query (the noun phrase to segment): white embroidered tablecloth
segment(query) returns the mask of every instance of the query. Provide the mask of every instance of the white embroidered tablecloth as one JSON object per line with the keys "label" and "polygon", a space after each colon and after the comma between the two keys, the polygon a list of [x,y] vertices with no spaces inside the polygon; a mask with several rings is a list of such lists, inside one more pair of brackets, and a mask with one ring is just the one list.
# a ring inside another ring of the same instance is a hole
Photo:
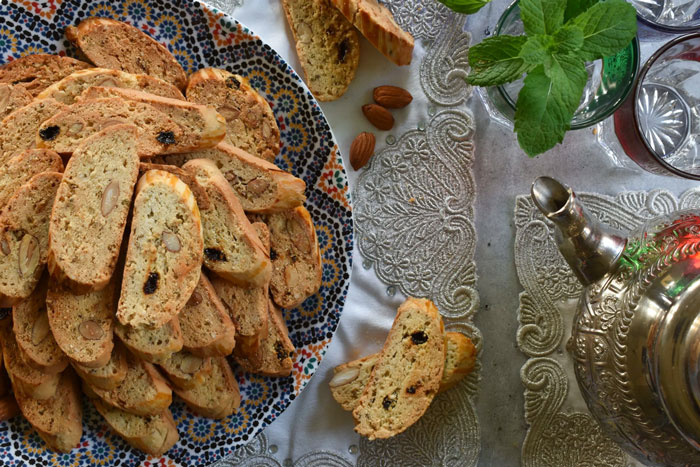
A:
{"label": "white embroidered tablecloth", "polygon": [[[381,0],[417,39],[412,66],[399,68],[389,63],[363,39],[358,74],[343,99],[321,105],[345,158],[353,197],[356,240],[351,283],[345,309],[332,343],[318,371],[300,397],[256,439],[221,465],[294,465],[335,466],[364,465],[532,466],[625,465],[629,462],[615,446],[604,440],[579,399],[572,375],[550,379],[551,371],[567,363],[561,340],[552,343],[543,355],[532,355],[518,329],[527,313],[520,306],[522,267],[515,268],[514,242],[522,219],[512,217],[517,196],[527,193],[537,175],[554,175],[578,191],[596,191],[615,210],[623,209],[615,195],[624,191],[668,190],[658,199],[673,205],[694,182],[655,176],[639,170],[617,169],[597,144],[592,129],[569,132],[562,146],[531,160],[519,148],[512,131],[494,123],[464,81],[467,72],[466,53],[471,39],[476,43],[491,32],[510,0],[494,0],[476,15],[466,17],[452,13],[434,0]],[[469,334],[481,347],[479,370],[456,389],[438,397],[424,418],[405,433],[389,441],[367,443],[352,431],[352,417],[334,404],[327,386],[334,365],[375,352],[381,347],[397,308],[406,294],[431,297],[438,305],[449,327]],[[206,0],[241,21],[277,50],[297,71],[301,71],[279,0]],[[394,112],[397,126],[390,132],[377,132],[363,117],[360,106],[370,102],[373,87],[386,84],[402,86],[411,92],[415,99],[409,107]],[[353,137],[363,130],[377,133],[377,152],[370,166],[358,172],[349,168],[347,153]],[[643,60],[657,47],[642,41]],[[570,326],[570,315],[559,316],[562,333]],[[635,194],[648,201],[652,195]],[[528,203],[521,198],[517,210]]]}
{"label": "white embroidered tablecloth", "polygon": [[[466,103],[472,90],[465,82],[469,35],[463,31],[466,17],[455,14],[434,0],[385,0],[399,23],[412,33],[417,42],[411,67],[395,67],[363,39],[356,78],[342,99],[321,105],[342,151],[352,190],[356,240],[351,285],[341,322],[320,368],[300,397],[256,439],[220,465],[440,465],[463,466],[477,465],[480,447],[480,432],[474,405],[479,369],[455,389],[437,397],[424,417],[410,430],[388,441],[369,442],[354,433],[351,413],[344,412],[332,399],[328,386],[333,366],[380,350],[399,305],[407,295],[432,298],[438,305],[448,329],[462,331],[480,345],[480,333],[471,322],[478,306],[474,257],[476,235],[473,222],[475,187],[472,175],[474,122]],[[280,53],[297,71],[301,70],[279,0],[209,0],[210,4],[234,16]],[[409,107],[394,112],[396,126],[390,133],[375,130],[362,115],[361,106],[372,101],[372,88],[386,84],[400,86],[410,91],[415,98]],[[352,139],[361,131],[373,131],[377,136],[376,154],[368,167],[358,172],[351,169],[346,156]]]}

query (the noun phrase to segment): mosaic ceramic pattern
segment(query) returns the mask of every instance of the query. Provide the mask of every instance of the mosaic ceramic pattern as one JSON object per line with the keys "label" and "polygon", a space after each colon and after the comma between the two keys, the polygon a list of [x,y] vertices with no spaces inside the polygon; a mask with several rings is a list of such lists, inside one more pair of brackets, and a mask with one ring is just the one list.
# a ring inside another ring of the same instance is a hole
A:
{"label": "mosaic ceramic pattern", "polygon": [[276,418],[301,391],[316,370],[335,331],[346,296],[351,266],[352,220],[347,181],[341,158],[330,129],[318,105],[295,73],[272,49],[235,20],[196,2],[184,1],[165,2],[156,0],[86,1],[71,0],[16,1],[0,0],[0,59],[4,62],[23,55],[40,52],[72,55],[73,50],[63,35],[64,28],[90,16],[105,16],[129,22],[168,47],[189,73],[205,66],[222,67],[248,77],[251,83],[270,103],[281,131],[282,149],[275,163],[307,182],[307,206],[315,222],[324,265],[321,290],[298,308],[283,311],[296,350],[293,376],[286,378],[268,378],[236,372],[243,400],[239,412],[222,421],[196,417],[180,402],[175,402],[171,408],[178,426],[181,440],[164,458],[156,459],[132,449],[108,429],[105,423],[89,404],[85,404],[84,433],[80,446],[67,455],[49,452],[22,417],[0,424],[0,465],[55,465],[66,466],[121,465],[206,465],[230,454],[238,447],[245,444]]}

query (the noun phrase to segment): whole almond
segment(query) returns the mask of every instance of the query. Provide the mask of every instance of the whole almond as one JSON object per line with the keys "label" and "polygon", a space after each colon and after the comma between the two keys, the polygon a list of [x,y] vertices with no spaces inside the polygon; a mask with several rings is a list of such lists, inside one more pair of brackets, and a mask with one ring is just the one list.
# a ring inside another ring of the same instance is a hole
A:
{"label": "whole almond", "polygon": [[180,365],[180,369],[187,374],[192,374],[196,372],[202,366],[203,360],[202,358],[192,355],[186,355],[183,359]]}
{"label": "whole almond", "polygon": [[270,184],[267,180],[261,178],[257,178],[250,181],[247,185],[247,191],[254,195],[260,195],[266,191],[269,188]]}
{"label": "whole almond", "polygon": [[37,346],[48,336],[50,328],[49,327],[48,316],[46,312],[40,314],[34,323],[32,329],[31,341],[34,346]]}
{"label": "whole almond", "polygon": [[366,132],[363,132],[358,135],[351,144],[350,151],[350,162],[354,170],[358,170],[365,166],[374,153],[375,144],[376,140],[374,134]]}
{"label": "whole almond", "polygon": [[181,248],[181,244],[178,236],[170,231],[164,230],[161,236],[162,241],[168,251],[173,252],[179,252]]}
{"label": "whole almond", "polygon": [[20,277],[27,277],[32,274],[33,274],[38,265],[40,253],[38,240],[32,234],[25,234],[20,242],[18,262]]}
{"label": "whole almond", "polygon": [[362,107],[362,110],[366,118],[378,129],[384,131],[390,130],[394,124],[394,119],[390,112],[385,108],[376,104],[367,104]]}
{"label": "whole almond", "polygon": [[203,300],[201,295],[196,291],[194,291],[190,297],[190,298],[187,303],[187,306],[191,306],[191,307],[199,305]]}
{"label": "whole almond", "polygon": [[79,332],[85,339],[90,340],[99,340],[104,336],[104,332],[100,324],[93,320],[84,320],[79,326]]}
{"label": "whole almond", "polygon": [[329,385],[332,389],[352,382],[359,376],[360,370],[359,368],[346,368],[334,374],[333,378],[330,380]]}
{"label": "whole almond", "polygon": [[373,97],[376,103],[386,108],[403,108],[412,102],[413,96],[406,90],[396,86],[388,86],[380,86],[374,89],[373,93]]}
{"label": "whole almond", "polygon": [[113,211],[117,204],[120,192],[119,183],[117,180],[112,180],[107,186],[104,190],[102,195],[101,206],[101,211],[102,215],[106,217]]}

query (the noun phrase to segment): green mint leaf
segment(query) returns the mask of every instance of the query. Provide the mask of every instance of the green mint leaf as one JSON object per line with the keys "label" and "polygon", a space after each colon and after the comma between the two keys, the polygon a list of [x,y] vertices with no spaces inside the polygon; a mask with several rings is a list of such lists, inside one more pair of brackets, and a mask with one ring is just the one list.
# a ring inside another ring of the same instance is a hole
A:
{"label": "green mint leaf", "polygon": [[439,2],[443,4],[452,10],[459,13],[468,14],[472,14],[477,12],[484,6],[490,2],[490,0],[439,0]]}
{"label": "green mint leaf", "polygon": [[581,49],[581,56],[586,62],[616,54],[630,43],[636,35],[637,28],[636,9],[624,0],[607,0],[595,4],[574,19],[572,23],[583,31],[584,39]]}
{"label": "green mint leaf", "polygon": [[566,10],[564,16],[564,21],[565,23],[581,14],[587,10],[593,5],[597,3],[600,0],[568,0]]}
{"label": "green mint leaf", "polygon": [[538,66],[528,73],[525,79],[517,101],[514,126],[521,148],[531,157],[547,151],[562,141],[565,134],[570,127],[571,120],[579,104],[587,77],[584,63],[577,57],[555,55],[550,58],[546,71],[543,65]]}
{"label": "green mint leaf", "polygon": [[531,68],[519,55],[522,48],[527,39],[523,36],[514,36],[502,35],[488,38],[470,49],[468,59],[471,70],[467,78],[468,84],[483,86],[490,86],[503,84],[517,79]]}
{"label": "green mint leaf", "polygon": [[567,0],[521,0],[519,3],[521,17],[524,27],[525,33],[529,36],[540,34],[552,35],[561,27],[564,22],[564,13],[566,8]]}
{"label": "green mint leaf", "polygon": [[553,39],[555,44],[554,49],[554,53],[562,55],[578,51],[582,47],[584,40],[584,33],[579,27],[572,25],[566,25],[562,27],[554,34]]}
{"label": "green mint leaf", "polygon": [[529,37],[526,43],[521,47],[520,56],[526,64],[535,65],[543,64],[545,60],[549,55],[549,50],[552,44],[552,40],[551,36],[541,35],[534,35],[536,36]]}

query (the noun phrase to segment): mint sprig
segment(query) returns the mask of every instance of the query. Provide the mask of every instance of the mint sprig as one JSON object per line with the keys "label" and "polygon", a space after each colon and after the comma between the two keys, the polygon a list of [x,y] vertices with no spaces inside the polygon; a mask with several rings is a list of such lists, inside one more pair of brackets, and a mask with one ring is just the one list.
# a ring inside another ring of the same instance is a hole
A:
{"label": "mint sprig", "polygon": [[579,104],[588,78],[584,62],[613,55],[626,47],[636,34],[636,10],[624,0],[520,0],[519,5],[525,36],[496,36],[486,39],[471,49],[469,55],[470,73],[467,80],[471,85],[492,86],[514,81],[527,74],[517,100],[514,126],[521,148],[531,157],[542,153],[561,143]]}
{"label": "mint sprig", "polygon": [[584,36],[584,41],[581,51],[585,56],[585,60],[594,60],[615,54],[627,46],[636,33],[636,11],[630,4],[623,0],[610,0],[595,4],[583,13],[573,19],[572,26],[580,28]]}
{"label": "mint sprig", "polygon": [[468,79],[470,84],[483,86],[497,84],[503,84],[517,79],[532,68],[520,55],[527,38],[523,36],[514,36],[503,35],[494,37],[489,41],[485,41],[475,46],[470,50],[468,58],[471,71]]}
{"label": "mint sprig", "polygon": [[468,14],[472,14],[477,12],[484,6],[490,2],[490,0],[438,0],[438,1],[454,11],[459,13]]}

